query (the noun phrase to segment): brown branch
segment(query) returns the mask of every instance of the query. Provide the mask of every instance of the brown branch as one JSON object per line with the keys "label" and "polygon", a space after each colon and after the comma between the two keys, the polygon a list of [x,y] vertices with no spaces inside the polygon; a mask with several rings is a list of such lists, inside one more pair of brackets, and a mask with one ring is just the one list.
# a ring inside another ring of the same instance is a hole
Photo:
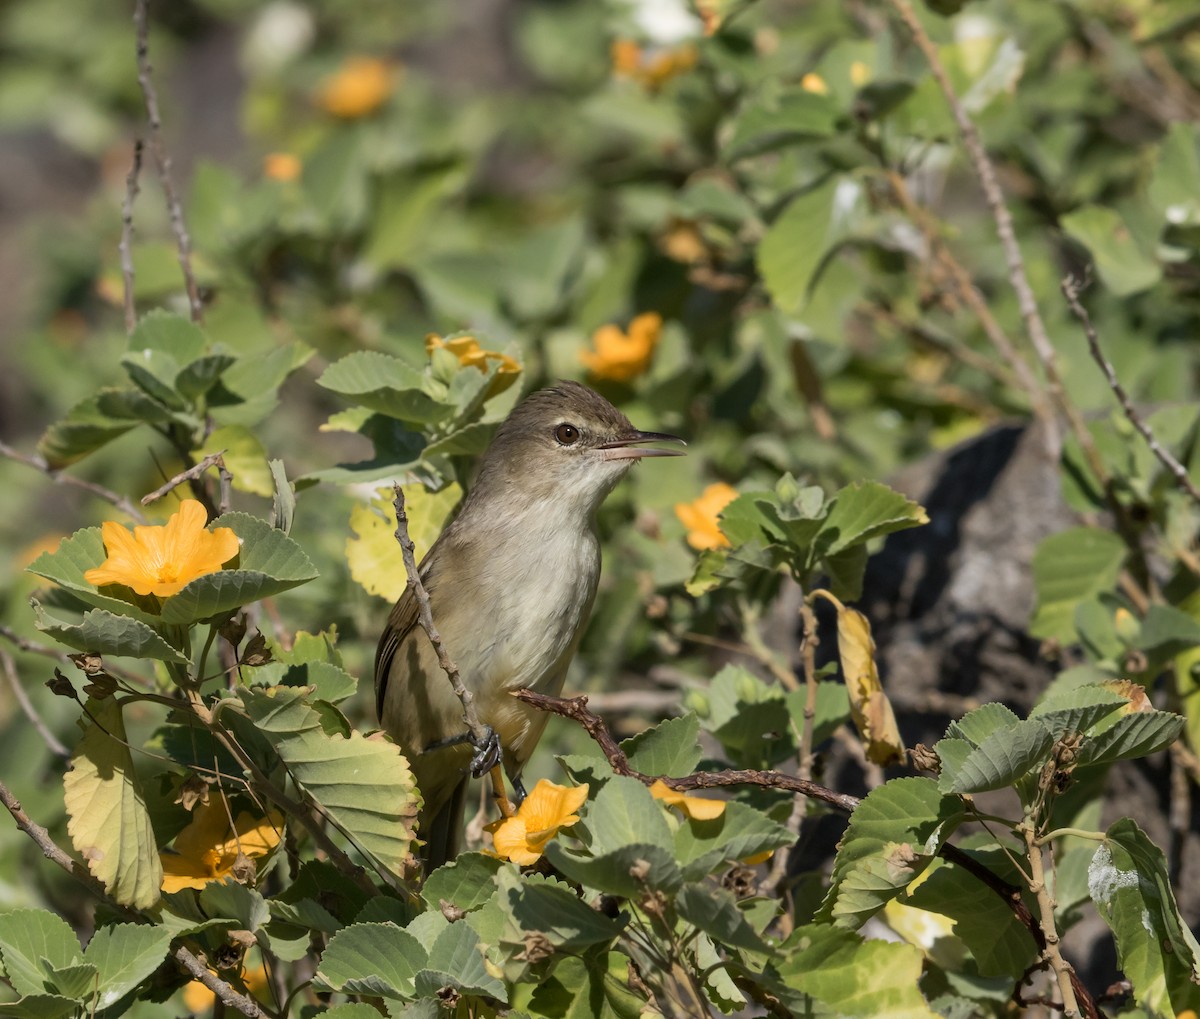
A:
{"label": "brown branch", "polygon": [[1065,1019],[1077,1019],[1080,1015],[1079,1004],[1076,1000],[1074,970],[1061,953],[1060,940],[1054,921],[1054,901],[1046,884],[1044,869],[1043,849],[1038,843],[1033,824],[1027,821],[1020,829],[1026,844],[1031,876],[1030,889],[1037,899],[1039,910],[1039,925],[1042,933],[1041,948],[1042,955],[1054,972],[1062,1000],[1062,1007]]}
{"label": "brown branch", "polygon": [[1067,276],[1060,282],[1061,289],[1068,305],[1083,327],[1091,356],[1102,372],[1109,387],[1116,397],[1126,417],[1142,437],[1153,454],[1194,502],[1200,505],[1200,491],[1192,481],[1185,467],[1166,449],[1160,444],[1153,431],[1133,405],[1112,364],[1105,356],[1100,346],[1099,338],[1088,313],[1078,298],[1083,284],[1072,276]]}
{"label": "brown branch", "polygon": [[680,791],[741,785],[753,785],[784,790],[826,802],[845,812],[851,812],[859,803],[858,798],[829,789],[815,782],[791,776],[781,772],[731,769],[717,772],[703,772],[684,777],[654,776],[644,774],[633,769],[603,720],[588,709],[586,696],[563,698],[540,694],[528,689],[514,691],[513,696],[541,710],[567,717],[581,725],[598,745],[616,774],[634,778],[649,786],[659,779],[669,786]]}
{"label": "brown branch", "polygon": [[[519,689],[512,695],[537,708],[571,719],[581,725],[596,743],[615,772],[650,785],[659,780],[679,791],[745,785],[782,789],[823,801],[846,813],[851,813],[861,802],[857,797],[840,793],[810,781],[805,781],[775,771],[729,770],[695,774],[682,778],[646,775],[633,769],[602,719],[588,709],[586,696],[563,698],[539,694],[528,689]],[[1045,951],[1045,937],[1038,921],[1024,903],[1020,888],[1010,884],[954,845],[944,843],[938,854],[948,862],[958,865],[976,877],[1003,900],[1014,916],[1030,934],[1040,951]],[[1104,1019],[1090,994],[1082,984],[1073,968],[1068,967],[1073,992],[1082,1009],[1083,1019]]]}
{"label": "brown branch", "polygon": [[7,651],[0,649],[0,662],[13,694],[24,713],[53,754],[63,758],[70,757],[70,752],[49,728],[32,703],[18,676],[13,658]]}
{"label": "brown branch", "polygon": [[138,138],[134,143],[132,166],[126,178],[126,192],[122,207],[122,231],[118,248],[121,262],[123,282],[123,299],[126,333],[132,334],[136,326],[136,309],[134,295],[134,268],[132,259],[133,217],[133,206],[140,189],[139,179],[142,163],[144,145],[142,139]]}
{"label": "brown branch", "polygon": [[173,233],[176,241],[179,262],[183,277],[192,321],[200,323],[203,316],[203,309],[191,262],[191,245],[184,218],[182,207],[171,173],[171,160],[164,144],[157,94],[153,83],[152,70],[148,54],[148,16],[149,0],[136,0],[134,14],[138,79],[147,111],[149,134],[149,146],[163,190]]}
{"label": "brown branch", "polygon": [[463,707],[463,720],[476,746],[481,746],[488,740],[490,730],[480,722],[474,703],[474,694],[466,688],[461,679],[458,668],[449,655],[433,620],[429,595],[421,579],[415,559],[415,548],[408,532],[408,519],[405,510],[405,500],[401,486],[398,482],[394,484],[394,504],[397,520],[395,536],[400,546],[407,575],[407,585],[412,591],[417,604],[420,625],[427,635],[436,654],[440,665]]}
{"label": "brown branch", "polygon": [[[1017,297],[1018,306],[1030,342],[1046,376],[1048,389],[1054,402],[1067,418],[1097,478],[1107,482],[1107,473],[1079,411],[1067,395],[1058,366],[1056,353],[1046,331],[1026,269],[1012,220],[995,172],[978,130],[959,99],[935,45],[921,24],[909,0],[887,0],[909,29],[948,105],[961,135],[971,164],[979,180],[1005,254],[1010,282]],[[1056,449],[1051,451],[1056,459],[1060,451]]]}
{"label": "brown branch", "polygon": [[148,505],[163,497],[180,485],[197,479],[212,466],[217,465],[222,474],[222,485],[224,486],[225,471],[223,455],[227,450],[223,449],[215,453],[205,456],[202,460],[171,478],[157,489],[141,498],[141,505]]}
{"label": "brown branch", "polygon": [[[47,830],[29,817],[18,800],[2,781],[0,781],[0,800],[13,818],[18,828],[30,837],[46,858],[76,878],[98,897],[111,902],[101,882],[82,864],[75,860],[53,841]],[[173,953],[176,960],[215,994],[218,999],[251,1019],[265,1019],[266,1015],[254,1000],[240,993],[212,972],[186,947],[180,945]],[[118,906],[121,912],[136,922],[145,922],[145,918],[132,910]]]}
{"label": "brown branch", "polygon": [[39,471],[56,484],[62,484],[80,489],[109,503],[129,516],[139,523],[147,523],[146,518],[139,508],[128,499],[101,485],[63,472],[55,471],[40,454],[23,454],[0,440],[0,455]]}

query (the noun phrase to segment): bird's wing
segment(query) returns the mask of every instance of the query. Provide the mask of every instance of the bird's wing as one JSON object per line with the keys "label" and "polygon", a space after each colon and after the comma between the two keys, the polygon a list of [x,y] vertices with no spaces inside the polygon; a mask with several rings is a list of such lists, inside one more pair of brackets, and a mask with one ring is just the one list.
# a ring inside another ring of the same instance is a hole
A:
{"label": "bird's wing", "polygon": [[419,611],[417,601],[410,586],[394,606],[388,618],[387,625],[377,648],[374,668],[377,717],[382,724],[383,711],[392,664],[398,650],[411,631],[418,625]]}

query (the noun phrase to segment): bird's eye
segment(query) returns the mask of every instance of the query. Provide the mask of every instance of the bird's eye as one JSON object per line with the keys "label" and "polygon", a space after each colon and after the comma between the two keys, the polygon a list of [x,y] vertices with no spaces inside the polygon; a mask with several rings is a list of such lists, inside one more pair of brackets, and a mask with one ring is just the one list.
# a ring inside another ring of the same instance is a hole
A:
{"label": "bird's eye", "polygon": [[560,423],[555,430],[555,437],[558,442],[565,446],[572,445],[577,442],[580,436],[579,430],[573,425],[568,423]]}

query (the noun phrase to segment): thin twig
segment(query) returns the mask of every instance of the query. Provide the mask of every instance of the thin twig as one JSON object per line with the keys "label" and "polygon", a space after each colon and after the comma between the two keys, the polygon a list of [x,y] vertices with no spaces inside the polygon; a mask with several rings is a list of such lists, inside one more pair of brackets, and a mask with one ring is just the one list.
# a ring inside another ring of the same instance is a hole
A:
{"label": "thin twig", "polygon": [[119,249],[123,281],[123,298],[126,332],[132,334],[136,326],[136,309],[134,295],[134,282],[135,276],[132,255],[132,240],[134,232],[133,219],[133,206],[140,189],[139,179],[142,163],[144,144],[141,138],[137,138],[134,143],[132,165],[126,179],[126,192],[122,207],[122,230]]}
{"label": "thin twig", "polygon": [[144,98],[148,120],[149,146],[164,193],[172,229],[176,241],[179,263],[183,275],[191,319],[198,323],[202,321],[203,309],[191,262],[191,245],[185,222],[181,203],[171,175],[171,160],[164,144],[157,94],[153,83],[152,70],[148,54],[148,16],[149,0],[136,0],[134,12],[138,74],[138,81]]}
{"label": "thin twig", "polygon": [[394,504],[397,520],[395,536],[400,546],[407,575],[407,584],[417,602],[420,625],[426,633],[437,656],[438,660],[463,708],[463,720],[477,746],[482,746],[489,738],[489,729],[481,723],[474,702],[474,695],[462,682],[457,666],[449,656],[433,620],[429,595],[421,580],[415,558],[415,548],[408,532],[408,523],[403,492],[400,483],[394,483]]}
{"label": "thin twig", "polygon": [[1031,876],[1030,889],[1037,898],[1039,910],[1039,925],[1043,935],[1041,947],[1042,954],[1055,974],[1061,996],[1064,1019],[1078,1019],[1080,1012],[1072,979],[1073,969],[1060,952],[1060,941],[1054,922],[1054,902],[1045,880],[1043,850],[1038,844],[1033,824],[1027,820],[1020,829],[1025,841]]}
{"label": "thin twig", "polygon": [[1116,397],[1127,419],[1144,439],[1152,453],[1174,477],[1180,488],[1184,490],[1194,502],[1200,505],[1200,491],[1192,481],[1186,469],[1158,440],[1153,431],[1134,406],[1118,377],[1112,364],[1105,356],[1100,346],[1099,338],[1088,313],[1078,298],[1083,284],[1072,276],[1067,276],[1060,282],[1061,289],[1068,305],[1083,327],[1091,356],[1104,375],[1109,387]]}
{"label": "thin twig", "polygon": [[[979,180],[1005,254],[1010,282],[1017,297],[1019,310],[1032,346],[1046,376],[1048,389],[1054,402],[1065,415],[1093,470],[1102,482],[1107,480],[1107,473],[1079,411],[1067,395],[1058,366],[1056,353],[1046,331],[1026,269],[1012,220],[994,169],[977,128],[956,93],[935,45],[921,24],[909,0],[887,0],[905,23],[929,65],[932,74],[950,108],[973,168]],[[1060,450],[1051,449],[1056,460]]]}
{"label": "thin twig", "polygon": [[147,523],[146,517],[139,508],[127,498],[99,484],[56,470],[39,454],[23,454],[0,440],[0,455],[30,467],[43,474],[56,484],[68,485],[82,490],[109,503],[129,516],[139,523]]}
{"label": "thin twig", "polygon": [[14,659],[7,651],[0,649],[0,663],[14,695],[18,703],[51,752],[62,758],[68,758],[71,752],[51,731],[30,700],[17,674]]}
{"label": "thin twig", "polygon": [[[4,783],[0,780],[0,799],[21,831],[25,832],[38,847],[46,858],[77,879],[96,895],[106,901],[110,901],[102,884],[84,865],[75,860],[53,841],[47,830],[29,817],[18,800]],[[228,1006],[235,1008],[250,1019],[265,1019],[265,1014],[254,1000],[241,994],[211,971],[187,948],[180,946],[173,953],[175,959]],[[131,919],[140,922],[145,922],[141,915],[122,907],[117,907]]]}
{"label": "thin twig", "polygon": [[171,478],[157,489],[141,498],[141,505],[149,505],[166,495],[183,483],[196,480],[206,471],[216,464],[220,470],[224,470],[223,454],[227,451],[223,449],[215,453],[205,456],[202,460]]}

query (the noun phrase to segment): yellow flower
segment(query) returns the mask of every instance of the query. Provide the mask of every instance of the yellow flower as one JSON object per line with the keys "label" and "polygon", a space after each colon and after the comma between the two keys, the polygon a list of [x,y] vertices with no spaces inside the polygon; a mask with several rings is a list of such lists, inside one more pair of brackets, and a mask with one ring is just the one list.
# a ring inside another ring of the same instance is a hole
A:
{"label": "yellow flower", "polygon": [[205,529],[206,513],[202,504],[195,500],[184,500],[165,526],[135,526],[132,535],[126,527],[111,521],[102,524],[102,536],[108,556],[102,565],[84,572],[84,579],[97,586],[120,584],[131,588],[140,595],[152,594],[164,597],[172,596],[194,579],[220,570],[222,565],[239,553],[240,540],[232,529],[219,527],[211,531]]}
{"label": "yellow flower", "polygon": [[649,51],[630,39],[618,39],[613,42],[609,53],[614,75],[633,80],[648,90],[657,90],[672,78],[688,72],[695,67],[698,60],[697,47],[689,43],[672,48]]}
{"label": "yellow flower", "polygon": [[270,855],[280,842],[283,816],[274,810],[265,818],[259,819],[244,811],[237,816],[233,830],[230,829],[228,803],[222,795],[211,795],[207,804],[199,802],[193,812],[193,819],[174,839],[174,852],[160,852],[164,873],[162,888],[164,892],[175,892],[187,887],[201,889],[207,884],[234,875],[234,866],[240,854],[252,859]]}
{"label": "yellow flower", "polygon": [[672,788],[660,779],[654,782],[650,789],[652,796],[669,806],[678,808],[687,816],[694,820],[713,820],[723,815],[726,805],[724,801],[695,796],[690,796]]}
{"label": "yellow flower", "polygon": [[581,352],[581,360],[592,376],[610,381],[627,382],[642,374],[648,369],[653,352],[660,338],[662,323],[661,316],[653,312],[636,315],[625,334],[617,325],[607,324],[596,330],[592,338],[594,350]]}
{"label": "yellow flower", "polygon": [[393,93],[398,77],[398,69],[385,61],[375,58],[356,56],[346,60],[338,71],[325,80],[317,90],[316,101],[320,107],[337,117],[351,119],[367,116],[377,110]]}
{"label": "yellow flower", "polygon": [[719,482],[706,487],[700,497],[691,503],[679,503],[675,505],[675,514],[687,529],[687,541],[690,546],[699,551],[729,546],[730,542],[719,528],[719,515],[724,508],[737,497],[738,493],[732,486]]}
{"label": "yellow flower", "polygon": [[810,72],[802,77],[800,84],[802,89],[817,94],[824,95],[828,93],[828,87],[824,79],[816,73]]}
{"label": "yellow flower", "polygon": [[486,372],[488,361],[495,361],[499,363],[499,374],[515,376],[521,372],[521,365],[513,358],[500,352],[482,349],[477,339],[469,335],[454,337],[447,340],[436,334],[431,333],[426,336],[425,344],[426,352],[431,355],[437,349],[445,348],[455,355],[462,365],[475,367]]}
{"label": "yellow flower", "polygon": [[640,68],[642,60],[642,51],[640,46],[634,41],[627,39],[617,39],[612,43],[610,51],[612,67],[615,74],[624,77],[633,77]]}
{"label": "yellow flower", "polygon": [[264,175],[270,179],[282,182],[290,182],[295,180],[300,176],[302,169],[302,164],[299,158],[293,154],[285,152],[269,153],[264,159],[263,166]]}
{"label": "yellow flower", "polygon": [[542,856],[546,845],[561,829],[575,824],[580,818],[575,813],[587,798],[589,786],[564,787],[542,779],[526,797],[514,815],[487,826],[493,835],[494,848],[497,855],[524,867],[534,863]]}
{"label": "yellow flower", "polygon": [[708,256],[708,248],[700,232],[692,222],[678,220],[671,223],[659,239],[659,248],[672,260],[690,265],[705,261]]}
{"label": "yellow flower", "polygon": [[[183,987],[183,1000],[186,1008],[196,1016],[211,1011],[216,999],[215,994],[199,980],[193,980]],[[268,977],[264,966],[260,965],[243,973],[242,978],[247,990],[255,997],[263,1000],[268,987]]]}

